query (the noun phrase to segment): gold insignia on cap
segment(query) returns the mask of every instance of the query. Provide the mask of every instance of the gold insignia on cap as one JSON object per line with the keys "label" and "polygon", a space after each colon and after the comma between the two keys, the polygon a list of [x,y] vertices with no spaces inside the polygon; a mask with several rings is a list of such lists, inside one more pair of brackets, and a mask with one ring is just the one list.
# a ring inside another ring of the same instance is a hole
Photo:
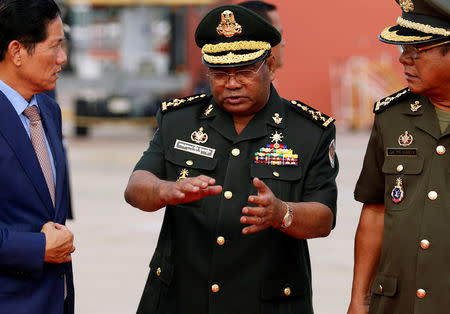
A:
{"label": "gold insignia on cap", "polygon": [[412,0],[400,0],[399,3],[400,6],[404,12],[409,12],[414,11],[414,5]]}
{"label": "gold insignia on cap", "polygon": [[241,34],[242,32],[242,26],[237,23],[235,19],[234,14],[231,10],[226,10],[221,13],[221,21],[219,25],[216,29],[216,30],[219,35],[223,35],[227,37],[232,37],[236,34]]}
{"label": "gold insignia on cap", "polygon": [[273,117],[272,117],[274,121],[276,124],[280,124],[282,122],[283,118],[278,115],[280,114],[276,113],[275,113]]}
{"label": "gold insignia on cap", "polygon": [[414,105],[413,103],[410,104],[410,108],[412,112],[415,112],[423,106],[421,105],[420,105],[419,101],[415,101]]}

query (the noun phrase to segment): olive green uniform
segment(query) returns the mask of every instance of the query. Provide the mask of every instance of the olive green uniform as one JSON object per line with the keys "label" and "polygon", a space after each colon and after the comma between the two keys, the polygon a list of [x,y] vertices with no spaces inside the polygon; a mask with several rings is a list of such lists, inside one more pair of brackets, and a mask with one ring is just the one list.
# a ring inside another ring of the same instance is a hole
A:
{"label": "olive green uniform", "polygon": [[[258,194],[252,183],[252,178],[257,177],[263,180],[277,197],[284,201],[299,202],[320,202],[329,207],[335,216],[337,194],[335,180],[338,170],[338,162],[334,155],[335,128],[332,119],[300,102],[283,100],[272,87],[270,97],[265,107],[259,111],[240,134],[236,133],[231,115],[222,110],[210,96],[201,95],[164,103],[158,115],[159,129],[134,170],[148,170],[162,179],[173,181],[187,177],[206,175],[214,178],[224,188],[221,194],[204,198],[198,201],[167,207],[157,247],[150,264],[150,273],[137,313],[191,314],[288,313],[312,313],[311,271],[307,244],[306,240],[295,239],[277,229],[269,228],[254,234],[243,235],[240,221],[242,207],[255,205],[248,202],[248,196]],[[254,162],[255,153],[268,144],[273,144],[274,133],[281,135],[280,145],[284,145],[298,155],[298,165],[268,165]],[[205,141],[199,144],[194,143],[193,138]]]}
{"label": "olive green uniform", "polygon": [[[355,199],[366,204],[385,204],[384,227],[381,255],[377,273],[371,289],[371,297],[370,314],[386,313],[399,314],[446,314],[450,312],[450,239],[449,235],[450,219],[450,127],[441,132],[434,107],[426,97],[413,94],[407,88],[375,104],[375,120],[365,156],[363,168],[355,190]],[[394,198],[391,193],[397,184],[397,179],[401,180],[402,199],[398,201],[399,192]]]}

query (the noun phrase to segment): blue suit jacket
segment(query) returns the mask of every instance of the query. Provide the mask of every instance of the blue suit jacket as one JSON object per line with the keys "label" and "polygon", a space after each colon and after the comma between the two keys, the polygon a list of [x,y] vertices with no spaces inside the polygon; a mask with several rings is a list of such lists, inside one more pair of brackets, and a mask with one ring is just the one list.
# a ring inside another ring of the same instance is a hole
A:
{"label": "blue suit jacket", "polygon": [[45,94],[36,95],[40,110],[42,121],[52,150],[56,172],[56,202],[54,207],[39,163],[29,137],[12,105],[4,94],[0,92],[0,314],[64,314],[64,274],[67,279],[69,314],[73,314],[74,294],[71,263],[59,264],[44,263],[45,237],[40,231],[43,225],[50,220],[65,225],[68,206],[68,182],[66,174],[66,163],[62,144],[61,113],[58,104]]}

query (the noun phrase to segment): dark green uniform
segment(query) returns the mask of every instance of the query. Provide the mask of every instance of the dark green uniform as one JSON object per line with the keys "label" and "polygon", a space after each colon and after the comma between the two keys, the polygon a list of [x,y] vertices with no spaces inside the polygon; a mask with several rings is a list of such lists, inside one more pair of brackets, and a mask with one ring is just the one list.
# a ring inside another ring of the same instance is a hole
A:
{"label": "dark green uniform", "polygon": [[450,239],[449,235],[450,213],[450,126],[441,134],[435,108],[426,97],[413,94],[406,89],[376,103],[375,108],[376,117],[367,150],[362,171],[355,190],[355,199],[366,204],[385,204],[384,229],[381,256],[377,274],[372,287],[370,314],[380,313],[405,314],[450,314]]}
{"label": "dark green uniform", "polygon": [[[272,86],[269,101],[240,134],[236,133],[231,115],[222,110],[210,96],[201,95],[164,103],[158,117],[159,129],[134,170],[148,170],[162,179],[173,181],[202,174],[215,178],[223,188],[223,193],[193,202],[172,206],[167,206],[158,245],[150,264],[150,273],[137,313],[191,314],[286,313],[312,313],[311,273],[307,242],[293,238],[274,228],[269,228],[254,234],[243,235],[240,219],[243,206],[255,206],[247,201],[249,195],[257,195],[251,179],[257,177],[263,180],[278,198],[285,201],[298,202],[320,202],[329,207],[335,215],[337,193],[335,180],[338,170],[338,163],[334,153],[335,128],[332,119],[300,102],[282,100]],[[272,165],[254,162],[256,154],[260,149],[276,142],[298,155],[298,165]]]}

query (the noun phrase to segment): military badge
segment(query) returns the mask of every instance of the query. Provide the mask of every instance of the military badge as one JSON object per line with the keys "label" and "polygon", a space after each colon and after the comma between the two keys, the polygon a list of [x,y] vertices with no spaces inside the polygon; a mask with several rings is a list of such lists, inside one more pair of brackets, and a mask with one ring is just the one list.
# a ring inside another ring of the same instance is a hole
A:
{"label": "military badge", "polygon": [[186,169],[182,169],[180,173],[180,175],[178,179],[177,178],[177,182],[183,179],[186,179],[189,173],[190,172]]}
{"label": "military badge", "polygon": [[421,105],[420,105],[419,101],[415,101],[414,105],[413,103],[410,104],[410,108],[412,112],[415,112],[423,106]]}
{"label": "military badge", "polygon": [[335,166],[335,141],[334,139],[330,142],[329,147],[329,158],[331,167],[334,168]]}
{"label": "military badge", "polygon": [[392,199],[394,203],[398,204],[399,203],[403,200],[404,196],[404,193],[402,180],[399,176],[396,180],[396,184],[392,191],[391,192]]}
{"label": "military badge", "polygon": [[242,27],[236,22],[235,17],[233,12],[229,10],[226,10],[222,12],[221,17],[221,21],[219,25],[216,29],[216,30],[219,35],[223,35],[227,37],[232,37],[236,34],[241,34],[242,32]]}
{"label": "military badge", "polygon": [[192,132],[191,136],[191,140],[196,143],[201,144],[206,143],[208,139],[208,135],[204,132],[202,127],[200,127],[198,131],[196,131]]}
{"label": "military badge", "polygon": [[275,144],[268,144],[264,147],[260,148],[258,152],[255,153],[254,164],[262,164],[284,166],[298,166],[298,155],[293,153],[293,149],[288,149],[286,145],[281,145],[277,142],[281,142],[283,137],[281,133],[276,132],[272,134],[271,139]]}
{"label": "military badge", "polygon": [[276,112],[272,118],[276,124],[280,124],[282,122],[283,118],[279,116],[278,112],[277,114]]}
{"label": "military badge", "polygon": [[413,140],[413,136],[406,131],[404,133],[399,136],[398,140],[398,144],[401,146],[406,147],[412,144]]}
{"label": "military badge", "polygon": [[208,116],[212,111],[213,110],[213,106],[211,103],[206,110],[204,112],[204,116]]}

